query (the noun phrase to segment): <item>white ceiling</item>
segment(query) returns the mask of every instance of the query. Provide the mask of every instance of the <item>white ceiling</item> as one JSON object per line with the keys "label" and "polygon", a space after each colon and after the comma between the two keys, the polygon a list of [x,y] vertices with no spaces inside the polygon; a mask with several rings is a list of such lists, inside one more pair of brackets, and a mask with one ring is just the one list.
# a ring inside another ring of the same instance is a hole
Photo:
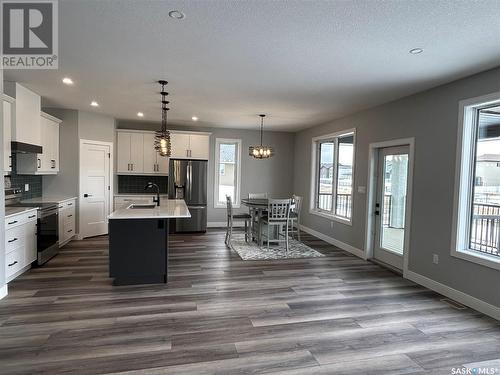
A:
{"label": "white ceiling", "polygon": [[[175,123],[192,125],[191,118],[194,114],[200,118],[199,125],[238,128],[258,128],[258,113],[267,113],[266,128],[291,131],[311,126],[481,71],[500,65],[500,0],[465,1],[437,0],[378,1],[374,0],[338,1],[250,1],[68,0],[59,1],[60,48],[59,71],[5,71],[5,78],[22,82],[45,97],[45,104],[100,112],[122,119],[137,119],[136,112],[143,111],[148,121],[160,119],[159,88],[155,81],[166,77],[171,103],[170,119]],[[169,10],[182,10],[187,15],[183,21],[168,17]],[[66,75],[76,81],[73,87],[62,85],[61,80]],[[423,54],[412,55],[407,52],[416,46],[425,49]],[[101,104],[97,110],[88,105],[93,98]]]}

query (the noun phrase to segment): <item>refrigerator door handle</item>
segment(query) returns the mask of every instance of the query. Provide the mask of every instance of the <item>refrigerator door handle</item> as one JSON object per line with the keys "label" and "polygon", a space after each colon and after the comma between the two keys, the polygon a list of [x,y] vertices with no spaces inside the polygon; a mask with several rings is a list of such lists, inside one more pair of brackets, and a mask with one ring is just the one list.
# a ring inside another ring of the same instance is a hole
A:
{"label": "refrigerator door handle", "polygon": [[192,163],[193,162],[189,161],[187,167],[187,196],[189,201],[191,201],[192,197]]}

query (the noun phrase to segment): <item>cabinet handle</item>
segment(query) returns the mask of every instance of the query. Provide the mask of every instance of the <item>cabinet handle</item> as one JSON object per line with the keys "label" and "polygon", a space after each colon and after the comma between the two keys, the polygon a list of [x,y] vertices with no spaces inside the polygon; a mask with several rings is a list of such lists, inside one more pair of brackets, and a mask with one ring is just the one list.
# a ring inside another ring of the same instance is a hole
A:
{"label": "cabinet handle", "polygon": [[19,221],[15,220],[11,222],[8,222],[8,225],[13,225],[11,224],[19,223],[17,222]]}
{"label": "cabinet handle", "polygon": [[14,261],[14,262],[7,265],[10,267],[18,263],[18,261]]}
{"label": "cabinet handle", "polygon": [[30,215],[32,216],[28,216],[28,219],[34,218],[38,215]]}
{"label": "cabinet handle", "polygon": [[72,217],[74,215],[71,214],[66,217]]}
{"label": "cabinet handle", "polygon": [[134,169],[134,165],[135,164],[131,163],[131,168],[132,172]]}
{"label": "cabinet handle", "polygon": [[9,168],[12,168],[12,157],[13,156],[9,155]]}
{"label": "cabinet handle", "polygon": [[69,203],[66,205],[71,206],[73,205],[73,203]]}
{"label": "cabinet handle", "polygon": [[59,209],[63,208],[62,204],[61,206],[58,206]]}
{"label": "cabinet handle", "polygon": [[8,240],[8,243],[12,243],[18,240],[18,238],[13,238],[12,240]]}
{"label": "cabinet handle", "polygon": [[37,160],[37,168],[40,169],[41,167],[41,160],[39,157]]}
{"label": "cabinet handle", "polygon": [[74,230],[71,229],[66,232],[70,233]]}

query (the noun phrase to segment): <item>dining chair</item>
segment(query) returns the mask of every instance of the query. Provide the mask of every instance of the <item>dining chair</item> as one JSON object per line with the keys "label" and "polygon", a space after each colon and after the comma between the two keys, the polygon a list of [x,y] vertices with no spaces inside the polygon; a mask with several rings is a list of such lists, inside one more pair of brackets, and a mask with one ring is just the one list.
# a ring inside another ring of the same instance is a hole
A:
{"label": "dining chair", "polygon": [[[291,199],[269,199],[268,206],[267,216],[262,218],[262,222],[267,225],[267,236],[263,234],[267,241],[267,248],[269,251],[269,242],[285,242],[286,253],[288,253],[289,245],[289,226]],[[270,227],[278,227],[277,238],[272,240],[270,237]],[[280,236],[284,236],[284,240],[280,240]],[[285,233],[283,235],[283,228]]]}
{"label": "dining chair", "polygon": [[249,225],[252,218],[249,214],[244,213],[238,214],[233,214],[233,207],[231,197],[226,195],[227,222],[227,227],[225,239],[225,244],[230,247],[230,242],[232,238],[233,226],[234,221],[244,221],[245,241],[248,242],[249,236]]}
{"label": "dining chair", "polygon": [[290,222],[291,226],[290,230],[291,234],[291,237],[294,238],[294,234],[296,231],[298,241],[300,241],[301,240],[300,235],[300,217],[302,202],[302,196],[293,195],[292,197],[292,201],[290,211]]}

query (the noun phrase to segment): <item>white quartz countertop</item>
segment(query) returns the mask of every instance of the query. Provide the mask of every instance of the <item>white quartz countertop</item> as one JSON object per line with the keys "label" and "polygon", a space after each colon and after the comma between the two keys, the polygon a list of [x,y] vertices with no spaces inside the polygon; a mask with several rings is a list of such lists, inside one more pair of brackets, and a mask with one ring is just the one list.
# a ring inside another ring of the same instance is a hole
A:
{"label": "white quartz countertop", "polygon": [[33,198],[22,200],[22,203],[31,203],[35,204],[48,203],[53,203],[55,204],[64,202],[70,200],[77,199],[77,197],[68,196],[62,195],[49,195],[45,196]]}
{"label": "white quartz countertop", "polygon": [[184,200],[176,199],[164,199],[159,201],[162,203],[159,207],[151,208],[139,209],[121,208],[115,211],[107,217],[110,219],[155,219],[178,218],[190,218],[191,215]]}
{"label": "white quartz countertop", "polygon": [[39,209],[36,207],[8,207],[8,205],[5,209],[5,217],[8,218],[8,217],[23,213],[30,211],[36,211]]}
{"label": "white quartz countertop", "polygon": [[[116,197],[127,197],[131,196],[133,197],[152,196],[156,196],[156,193],[150,193],[144,192],[146,193],[117,193],[113,195]],[[160,195],[161,197],[168,196],[168,194],[166,193],[161,193]]]}

